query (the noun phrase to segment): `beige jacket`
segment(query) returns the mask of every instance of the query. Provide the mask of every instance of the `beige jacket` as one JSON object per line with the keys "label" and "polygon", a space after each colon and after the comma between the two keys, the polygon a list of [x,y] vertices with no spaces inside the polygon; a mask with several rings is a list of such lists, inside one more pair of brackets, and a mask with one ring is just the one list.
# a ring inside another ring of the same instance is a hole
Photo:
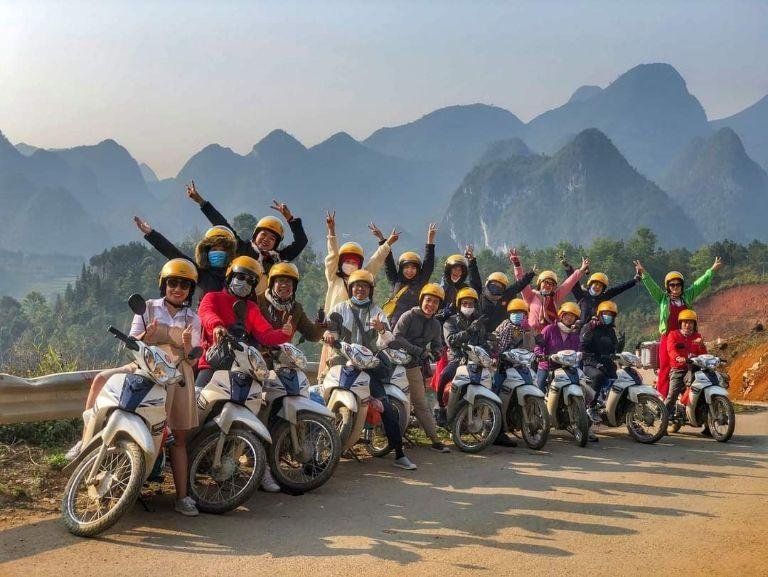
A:
{"label": "beige jacket", "polygon": [[[327,247],[328,253],[325,259],[325,273],[328,286],[324,306],[325,313],[328,315],[335,305],[348,299],[347,287],[343,279],[337,273],[339,269],[339,246],[336,236],[327,236]],[[391,250],[389,243],[383,243],[377,249],[363,268],[375,276],[384,264],[386,258]]]}

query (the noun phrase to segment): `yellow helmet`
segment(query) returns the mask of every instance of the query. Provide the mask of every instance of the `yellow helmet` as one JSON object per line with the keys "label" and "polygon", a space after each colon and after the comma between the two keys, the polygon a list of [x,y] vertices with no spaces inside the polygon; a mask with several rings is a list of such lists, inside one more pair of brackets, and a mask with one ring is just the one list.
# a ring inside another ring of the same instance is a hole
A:
{"label": "yellow helmet", "polygon": [[558,313],[558,317],[560,317],[565,313],[570,313],[574,315],[578,318],[582,312],[579,307],[576,303],[568,301],[570,302],[564,302],[559,308]]}
{"label": "yellow helmet", "polygon": [[467,269],[468,269],[468,261],[466,257],[459,254],[455,254],[450,256],[446,259],[445,268],[449,268],[455,265],[460,265]]}
{"label": "yellow helmet", "polygon": [[163,282],[170,277],[185,279],[190,280],[194,285],[198,280],[198,274],[196,266],[190,261],[184,258],[176,258],[170,260],[164,264],[159,274],[158,284],[162,288]]}
{"label": "yellow helmet", "polygon": [[519,298],[515,298],[510,301],[507,306],[507,312],[522,312],[529,313],[529,306],[524,300]]}
{"label": "yellow helmet", "polygon": [[679,313],[678,318],[678,326],[681,321],[687,320],[689,321],[698,322],[698,317],[696,312],[691,309],[685,309]]}
{"label": "yellow helmet", "polygon": [[599,315],[604,312],[610,312],[614,314],[614,315],[618,315],[618,306],[612,301],[608,300],[600,303],[597,307],[596,314]]}
{"label": "yellow helmet", "polygon": [[240,273],[249,274],[255,277],[257,281],[263,276],[263,268],[261,264],[250,256],[239,256],[232,260],[226,271],[226,276],[227,280],[233,273]]}
{"label": "yellow helmet", "polygon": [[415,264],[420,269],[422,265],[422,261],[420,256],[416,252],[408,251],[403,253],[399,256],[398,263],[398,268],[402,268],[406,264]]}
{"label": "yellow helmet", "polygon": [[684,283],[684,278],[681,272],[675,271],[671,271],[664,277],[664,286],[667,287],[669,283],[673,280],[678,280],[682,283]]}
{"label": "yellow helmet", "polygon": [[273,280],[278,277],[287,277],[293,279],[297,284],[299,281],[300,275],[297,267],[293,263],[287,262],[281,262],[273,265],[270,269],[268,275],[267,284],[271,287]]}
{"label": "yellow helmet", "polygon": [[456,307],[460,306],[460,301],[467,298],[471,298],[477,301],[479,300],[478,293],[472,288],[468,287],[464,287],[457,292],[456,301]]}
{"label": "yellow helmet", "polygon": [[374,277],[370,272],[364,269],[360,269],[355,271],[350,274],[347,283],[347,285],[350,289],[354,283],[359,282],[366,282],[373,288],[375,285]]}
{"label": "yellow helmet", "polygon": [[507,275],[502,272],[494,272],[489,275],[486,281],[486,284],[492,281],[501,284],[505,290],[509,285],[509,280]]}
{"label": "yellow helmet", "polygon": [[538,275],[537,280],[537,287],[540,287],[544,280],[548,279],[555,283],[555,285],[559,284],[558,278],[555,272],[550,270],[544,270]]}
{"label": "yellow helmet", "polygon": [[208,229],[205,234],[203,238],[208,239],[217,237],[221,237],[232,243],[236,243],[236,237],[233,231],[227,227],[218,225]]}
{"label": "yellow helmet", "polygon": [[260,219],[255,226],[252,237],[254,237],[262,230],[266,230],[276,235],[277,239],[275,246],[279,245],[284,236],[284,229],[280,220],[272,216],[267,216]]}
{"label": "yellow helmet", "polygon": [[339,250],[339,254],[340,260],[343,255],[357,255],[362,261],[364,258],[364,254],[363,249],[359,243],[353,242],[347,242],[341,246]]}
{"label": "yellow helmet", "polygon": [[594,283],[600,283],[607,287],[609,283],[607,275],[603,273],[598,272],[593,274],[589,277],[587,283],[587,287]]}
{"label": "yellow helmet", "polygon": [[445,292],[443,288],[438,285],[434,283],[427,283],[421,290],[419,296],[419,303],[424,298],[422,297],[429,295],[438,298],[441,302],[445,300]]}

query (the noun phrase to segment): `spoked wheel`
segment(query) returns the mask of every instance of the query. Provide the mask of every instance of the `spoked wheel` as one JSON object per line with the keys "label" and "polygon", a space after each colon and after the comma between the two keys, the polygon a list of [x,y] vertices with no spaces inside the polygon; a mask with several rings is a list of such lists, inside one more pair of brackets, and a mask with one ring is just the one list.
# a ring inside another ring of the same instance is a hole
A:
{"label": "spoked wheel", "polygon": [[[366,451],[373,457],[382,457],[390,453],[392,449],[390,445],[383,426],[383,421],[380,419],[378,423],[374,424],[367,422],[363,433],[363,438],[366,442],[365,447]],[[404,434],[409,424],[410,418],[406,411],[404,406],[400,400],[390,397],[389,400],[400,428],[401,434]]]}
{"label": "spoked wheel", "polygon": [[571,396],[567,407],[570,423],[568,430],[572,433],[577,443],[580,447],[584,447],[588,440],[590,421],[586,411],[584,398],[580,396]]}
{"label": "spoked wheel", "polygon": [[354,427],[355,415],[348,407],[341,406],[335,414],[334,426],[337,429],[342,446],[346,446],[352,434],[352,431]]}
{"label": "spoked wheel", "polygon": [[64,524],[73,535],[88,537],[95,536],[115,524],[120,518],[136,501],[140,493],[144,479],[146,466],[143,453],[140,447],[134,442],[122,440],[109,448],[95,476],[93,484],[85,484],[99,453],[98,447],[76,467],[66,486],[61,508]]}
{"label": "spoked wheel", "polygon": [[639,395],[637,403],[627,411],[625,420],[628,431],[633,438],[640,443],[651,444],[656,442],[663,437],[668,425],[668,413],[665,404],[657,397],[649,395]]}
{"label": "spoked wheel", "polygon": [[719,442],[727,442],[732,437],[735,427],[735,416],[733,406],[728,398],[720,395],[716,395],[711,399],[711,403],[708,408],[707,421],[710,430],[714,439]]}
{"label": "spoked wheel", "polygon": [[296,432],[298,440],[298,450],[294,447],[291,437],[291,427],[288,421],[280,420],[272,432],[273,443],[269,447],[267,455],[270,469],[277,482],[287,493],[300,494],[314,489],[322,485],[330,479],[341,456],[341,441],[334,425],[329,419],[309,412],[302,411],[297,414]]}
{"label": "spoked wheel", "polygon": [[521,432],[523,439],[528,447],[535,450],[540,450],[546,443],[548,439],[550,426],[549,420],[549,416],[545,402],[542,398],[533,396],[526,396],[524,402],[522,409],[522,425]]}
{"label": "spoked wheel", "polygon": [[[480,397],[475,399],[474,405],[465,402],[459,409],[453,421],[451,433],[454,444],[463,452],[476,453],[488,447],[497,437],[501,428],[501,411],[497,404],[486,398]],[[471,413],[472,422],[468,421]]]}
{"label": "spoked wheel", "polygon": [[217,429],[194,442],[190,449],[191,461],[189,469],[189,490],[200,511],[218,514],[233,510],[247,501],[259,487],[266,467],[266,454],[262,444],[249,430],[232,428],[225,438],[219,466],[214,467],[214,459],[217,444],[222,433]]}

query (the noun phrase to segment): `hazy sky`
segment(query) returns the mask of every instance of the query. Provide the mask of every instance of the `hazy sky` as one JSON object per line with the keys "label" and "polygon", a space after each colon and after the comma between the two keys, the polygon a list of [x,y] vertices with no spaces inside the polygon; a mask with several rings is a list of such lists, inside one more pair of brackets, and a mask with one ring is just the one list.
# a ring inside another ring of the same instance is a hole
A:
{"label": "hazy sky", "polygon": [[768,93],[768,2],[640,1],[436,2],[136,2],[45,2],[0,0],[0,128],[11,141],[47,147],[66,147],[115,138],[139,160],[150,164],[161,177],[173,176],[191,155],[214,141],[243,154],[272,129],[282,127],[310,146],[343,129],[360,140],[379,127],[404,123],[445,105],[482,102],[505,107],[525,121],[562,103],[583,83],[604,86],[630,67],[643,62],[667,61],[679,70],[712,119],[733,114]]}

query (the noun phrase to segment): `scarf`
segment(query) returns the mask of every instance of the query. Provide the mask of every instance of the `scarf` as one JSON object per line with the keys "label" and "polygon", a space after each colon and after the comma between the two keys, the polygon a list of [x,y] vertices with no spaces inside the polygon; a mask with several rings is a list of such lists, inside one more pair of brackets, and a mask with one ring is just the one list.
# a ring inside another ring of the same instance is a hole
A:
{"label": "scarf", "polygon": [[287,318],[290,314],[295,304],[295,297],[293,296],[283,303],[274,295],[271,289],[268,289],[264,294],[265,297],[269,304],[268,310],[271,317],[276,320],[279,320],[284,323]]}

